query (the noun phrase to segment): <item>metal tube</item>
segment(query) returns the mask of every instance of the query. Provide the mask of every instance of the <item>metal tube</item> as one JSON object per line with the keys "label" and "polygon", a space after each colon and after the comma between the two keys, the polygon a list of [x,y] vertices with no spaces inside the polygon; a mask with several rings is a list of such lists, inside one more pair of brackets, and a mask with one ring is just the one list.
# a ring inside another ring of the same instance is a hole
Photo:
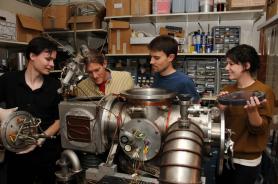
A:
{"label": "metal tube", "polygon": [[201,183],[201,166],[202,148],[204,136],[203,132],[195,125],[192,122],[188,128],[180,128],[178,121],[169,128],[166,136],[160,167],[160,177],[159,179],[160,183],[183,183],[197,184]]}
{"label": "metal tube", "polygon": [[62,162],[68,159],[70,161],[72,168],[72,172],[77,173],[81,171],[82,170],[80,164],[79,160],[76,154],[71,150],[64,150],[61,155],[61,158]]}

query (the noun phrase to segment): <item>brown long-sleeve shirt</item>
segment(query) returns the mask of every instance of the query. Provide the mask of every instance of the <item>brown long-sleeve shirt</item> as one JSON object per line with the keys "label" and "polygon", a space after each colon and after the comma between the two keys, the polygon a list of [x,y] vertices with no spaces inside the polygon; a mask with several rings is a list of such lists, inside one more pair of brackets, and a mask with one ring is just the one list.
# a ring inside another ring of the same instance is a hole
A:
{"label": "brown long-sleeve shirt", "polygon": [[247,113],[244,108],[244,106],[228,106],[225,110],[225,120],[226,128],[232,129],[234,133],[232,136],[232,140],[235,142],[234,147],[234,157],[242,159],[254,159],[259,157],[262,153],[266,147],[268,141],[269,131],[269,125],[272,119],[275,97],[273,92],[271,88],[259,81],[255,81],[252,85],[245,88],[239,88],[235,85],[231,85],[224,87],[222,91],[234,92],[235,91],[260,91],[265,93],[266,95],[267,102],[260,106],[258,110],[261,117],[262,117],[263,121],[262,125],[258,127],[252,126],[249,121]]}

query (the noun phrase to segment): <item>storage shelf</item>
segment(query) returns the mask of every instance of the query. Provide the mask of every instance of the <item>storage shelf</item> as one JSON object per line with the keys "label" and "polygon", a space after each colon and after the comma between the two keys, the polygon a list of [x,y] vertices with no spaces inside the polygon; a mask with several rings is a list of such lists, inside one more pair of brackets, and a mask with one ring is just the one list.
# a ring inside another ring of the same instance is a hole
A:
{"label": "storage shelf", "polygon": [[274,16],[262,24],[257,27],[258,32],[261,28],[262,29],[268,27],[272,25],[277,24],[278,20],[278,14]]}
{"label": "storage shelf", "polygon": [[225,53],[178,53],[178,56],[225,56]]}
{"label": "storage shelf", "polygon": [[76,32],[78,34],[84,34],[99,33],[106,34],[107,32],[107,30],[101,29],[87,29],[85,30],[75,30],[77,31],[72,30],[58,31],[45,31],[43,34],[57,35],[62,36],[68,36],[72,35]]}
{"label": "storage shelf", "polygon": [[[178,53],[178,56],[225,56],[225,53]],[[149,56],[149,53],[139,53],[135,54],[127,53],[125,54],[106,54],[107,57],[118,57],[133,56]]]}
{"label": "storage shelf", "polygon": [[29,44],[26,42],[21,42],[8,40],[4,40],[0,39],[0,47],[4,47],[5,48],[7,47],[12,48],[21,46],[25,46]]}
{"label": "storage shelf", "polygon": [[262,16],[264,11],[262,9],[259,9],[255,10],[245,10],[235,11],[213,12],[204,12],[188,13],[166,14],[152,14],[141,16],[114,16],[106,17],[103,19],[108,20],[116,19],[119,20],[125,20],[130,22],[131,23],[147,23],[151,22],[155,23],[176,22],[185,22],[206,21],[219,21],[240,20],[256,20]]}

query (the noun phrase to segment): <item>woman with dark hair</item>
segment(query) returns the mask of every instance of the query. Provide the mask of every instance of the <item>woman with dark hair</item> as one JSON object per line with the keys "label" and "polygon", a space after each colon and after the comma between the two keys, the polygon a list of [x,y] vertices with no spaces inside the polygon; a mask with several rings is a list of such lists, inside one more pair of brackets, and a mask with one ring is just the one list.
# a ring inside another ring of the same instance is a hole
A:
{"label": "woman with dark hair", "polygon": [[[60,128],[58,107],[61,97],[57,92],[60,86],[60,82],[57,80],[48,76],[53,68],[57,53],[57,45],[43,37],[37,37],[30,41],[26,50],[26,57],[28,61],[27,67],[24,71],[6,73],[0,77],[0,102],[4,102],[7,109],[0,108],[0,121],[4,121],[11,112],[15,110],[14,107],[16,107],[20,110],[29,112],[33,117],[42,119],[40,126],[42,133],[48,136],[53,136],[57,134]],[[24,151],[17,153],[10,152],[6,150],[5,164],[7,164],[7,182],[10,184],[20,183],[33,184],[37,179],[39,183],[50,184],[55,183],[55,162],[60,156],[60,140],[58,137],[55,139],[38,138],[37,144],[31,145]]]}
{"label": "woman with dark hair", "polygon": [[230,80],[235,80],[236,84],[225,86],[218,96],[223,97],[230,93],[238,91],[259,91],[265,93],[266,99],[261,102],[256,96],[252,96],[246,101],[246,105],[219,105],[225,114],[225,124],[227,129],[231,129],[232,133],[231,139],[234,143],[233,150],[233,158],[230,160],[225,162],[222,175],[216,178],[217,183],[222,184],[222,183],[235,184],[254,184],[255,181],[259,174],[263,151],[265,150],[267,144],[269,133],[269,126],[272,119],[275,97],[271,88],[254,78],[254,75],[259,67],[259,57],[255,49],[248,45],[239,45],[229,50],[226,54],[227,64],[225,68],[227,70]]}

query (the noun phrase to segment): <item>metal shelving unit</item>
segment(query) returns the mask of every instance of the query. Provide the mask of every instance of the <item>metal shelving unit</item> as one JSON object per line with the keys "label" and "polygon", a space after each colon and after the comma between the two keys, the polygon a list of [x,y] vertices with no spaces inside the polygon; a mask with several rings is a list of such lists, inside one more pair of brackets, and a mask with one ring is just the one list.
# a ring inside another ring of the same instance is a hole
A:
{"label": "metal shelving unit", "polygon": [[[215,21],[219,22],[224,21],[250,20],[254,23],[263,16],[264,12],[263,9],[255,9],[253,10],[242,10],[234,11],[212,12],[205,12],[187,13],[165,14],[152,14],[140,16],[130,16],[132,15],[124,16],[115,16],[105,17],[104,19],[109,22],[111,20],[121,20],[130,22],[131,24],[152,23],[157,23],[180,22],[192,22]],[[179,53],[179,55],[184,56],[221,56],[219,57],[226,55],[223,53],[196,53],[198,54],[192,53]],[[109,57],[130,56],[147,56],[149,53],[131,54],[133,53],[118,54],[114,54],[110,53],[106,55]]]}
{"label": "metal shelving unit", "polygon": [[[218,25],[222,25],[222,22],[226,23],[227,21],[231,21],[231,25],[238,21],[248,21],[253,25],[262,17],[264,13],[264,9],[255,9],[253,10],[241,10],[235,11],[213,12],[180,13],[174,14],[152,14],[140,16],[115,16],[105,17],[104,19],[108,22],[112,20],[118,20],[127,21],[131,24],[137,24],[150,23],[154,24],[167,23],[186,23],[187,29],[188,23],[202,22],[207,21],[211,21],[218,22]],[[212,91],[212,95],[217,94],[224,82],[230,82],[222,73],[226,71],[223,69],[225,53],[178,53],[177,61],[180,63],[175,67],[179,70],[188,73],[188,68],[184,67],[190,62],[195,63],[196,69],[202,67],[207,68],[211,67],[215,67],[215,79],[210,78],[208,81],[206,77],[207,73],[203,76],[199,76],[201,72],[196,72],[195,80],[201,84],[201,77],[204,77],[204,86],[208,86],[215,82],[215,86]],[[126,65],[126,71],[132,64],[136,67],[133,61],[137,61],[137,73],[140,72],[142,66],[145,67],[150,68],[148,60],[149,53],[128,53],[118,54],[110,53],[106,55],[111,62],[120,62],[119,66],[120,65]],[[133,70],[129,71],[132,73],[134,78],[138,78],[138,74]],[[205,70],[205,72],[212,71],[210,70]],[[148,74],[145,78],[148,78]]]}
{"label": "metal shelving unit", "polygon": [[86,29],[84,30],[74,30],[76,31],[72,30],[58,31],[46,31],[42,34],[58,35],[57,36],[61,35],[66,36],[71,36],[75,33],[80,34],[86,34],[97,33],[101,33],[106,34],[107,32],[107,30],[103,29]]}
{"label": "metal shelving unit", "polygon": [[268,20],[257,27],[257,30],[261,30],[262,29],[273,25],[278,23],[278,14],[274,16]]}
{"label": "metal shelving unit", "polygon": [[256,20],[260,18],[263,14],[264,11],[262,9],[259,9],[255,10],[244,10],[234,11],[212,12],[208,12],[210,13],[204,12],[188,13],[166,14],[153,14],[141,16],[117,16],[105,17],[104,19],[108,21],[111,20],[125,20],[130,22],[131,23],[151,23],[149,22],[155,23],[176,22],[186,22],[207,21],[214,21],[245,20]]}
{"label": "metal shelving unit", "polygon": [[[178,53],[178,56],[225,56],[225,53]],[[130,53],[125,53],[127,54],[106,54],[107,57],[119,57],[128,56],[132,57],[141,56],[149,56],[149,53],[141,53],[137,54],[139,53],[134,54]]]}
{"label": "metal shelving unit", "polygon": [[4,40],[0,39],[0,47],[7,48],[16,48],[21,46],[25,46],[29,43],[25,42],[21,42],[9,40]]}

